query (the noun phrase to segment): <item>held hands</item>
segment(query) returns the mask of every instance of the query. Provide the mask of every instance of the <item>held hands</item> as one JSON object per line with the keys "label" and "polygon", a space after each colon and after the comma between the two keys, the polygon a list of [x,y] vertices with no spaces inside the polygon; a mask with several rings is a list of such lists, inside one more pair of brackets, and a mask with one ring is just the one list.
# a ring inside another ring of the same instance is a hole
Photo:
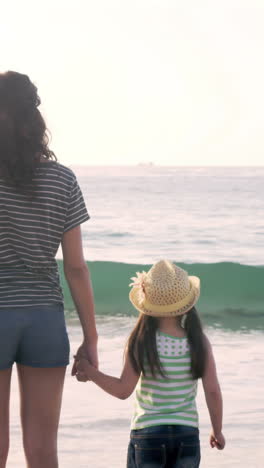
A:
{"label": "held hands", "polygon": [[77,364],[81,359],[84,360],[84,359],[88,361],[92,366],[93,367],[97,369],[98,367],[97,342],[93,343],[91,343],[84,341],[80,347],[79,347],[75,356],[74,357],[74,361],[71,373],[72,376],[76,376],[77,380],[81,380],[77,377],[79,377],[79,372],[77,369]]}
{"label": "held hands", "polygon": [[90,362],[85,358],[81,357],[78,361],[77,359],[76,366],[77,370],[76,375],[77,380],[82,382],[86,382],[89,380],[93,380],[94,372],[96,372],[96,368],[90,364]]}
{"label": "held hands", "polygon": [[215,435],[213,431],[212,434],[210,436],[210,444],[212,448],[216,447],[219,450],[223,450],[225,446],[225,439],[222,433]]}

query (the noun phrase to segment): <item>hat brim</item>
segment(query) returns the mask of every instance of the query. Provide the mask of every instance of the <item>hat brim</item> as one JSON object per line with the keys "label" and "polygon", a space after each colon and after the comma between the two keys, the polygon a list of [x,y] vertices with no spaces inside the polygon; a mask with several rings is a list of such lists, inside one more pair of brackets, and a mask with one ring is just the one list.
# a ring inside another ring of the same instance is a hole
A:
{"label": "hat brim", "polygon": [[[195,276],[189,276],[189,280],[191,285],[191,290],[192,292],[190,300],[184,307],[178,308],[176,303],[175,305],[175,309],[169,312],[165,310],[164,311],[160,310],[159,312],[152,310],[151,311],[151,307],[147,307],[149,308],[144,307],[144,295],[140,286],[135,286],[131,289],[129,294],[129,298],[134,307],[140,312],[147,315],[159,317],[179,316],[184,314],[188,312],[197,302],[199,298],[200,294],[200,279]],[[171,304],[171,305],[173,309],[173,304]],[[169,305],[167,304],[164,308]]]}

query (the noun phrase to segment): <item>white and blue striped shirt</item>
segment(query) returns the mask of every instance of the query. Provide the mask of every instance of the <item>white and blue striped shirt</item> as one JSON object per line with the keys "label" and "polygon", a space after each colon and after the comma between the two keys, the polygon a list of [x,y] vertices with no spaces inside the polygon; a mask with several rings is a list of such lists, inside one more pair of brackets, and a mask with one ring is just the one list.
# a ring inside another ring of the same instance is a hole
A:
{"label": "white and blue striped shirt", "polygon": [[32,196],[20,191],[0,177],[0,308],[55,304],[63,301],[59,278],[57,263],[55,257],[64,233],[89,219],[81,191],[74,173],[68,168],[56,162],[50,161],[38,164],[32,183]]}

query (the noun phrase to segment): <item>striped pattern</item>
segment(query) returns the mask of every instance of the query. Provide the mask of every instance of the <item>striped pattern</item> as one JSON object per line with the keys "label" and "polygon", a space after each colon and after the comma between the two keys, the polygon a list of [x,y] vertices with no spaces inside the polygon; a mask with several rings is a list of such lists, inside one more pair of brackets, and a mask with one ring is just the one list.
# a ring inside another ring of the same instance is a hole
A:
{"label": "striped pattern", "polygon": [[136,389],[136,395],[135,410],[131,425],[131,429],[140,429],[145,427],[165,424],[184,425],[198,427],[198,416],[195,399],[197,392],[197,380],[192,379],[190,371],[190,351],[187,338],[176,338],[158,331],[157,333],[156,340],[159,357],[166,375],[166,379],[160,376],[154,379],[151,374],[149,369],[147,368],[146,376],[141,375]]}
{"label": "striped pattern", "polygon": [[53,304],[63,301],[62,293],[60,285],[57,265],[55,257],[61,241],[63,233],[79,225],[89,219],[81,191],[75,176],[71,170],[55,162],[49,161],[38,165],[32,186],[36,188],[33,198],[19,192],[13,187],[0,178],[0,308]]}

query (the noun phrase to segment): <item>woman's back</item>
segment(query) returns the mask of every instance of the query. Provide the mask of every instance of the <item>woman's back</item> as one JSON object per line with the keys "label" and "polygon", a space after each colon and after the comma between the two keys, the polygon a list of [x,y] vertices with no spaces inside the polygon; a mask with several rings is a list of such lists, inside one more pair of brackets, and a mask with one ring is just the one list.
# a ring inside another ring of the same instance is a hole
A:
{"label": "woman's back", "polygon": [[76,178],[72,171],[59,163],[52,161],[38,163],[32,182],[25,191],[18,190],[16,186],[6,181],[0,177],[0,222],[1,226],[0,237],[0,308],[46,304],[57,302],[62,302],[62,294],[59,282],[57,264],[55,258],[63,233],[77,226],[89,218],[83,200]]}
{"label": "woman's back", "polygon": [[[45,122],[39,110],[40,100],[36,87],[26,75],[11,71],[0,74],[0,396],[0,467],[5,468],[9,446],[9,408],[12,367],[16,363],[19,382],[23,444],[27,466],[58,467],[57,435],[66,367],[69,363],[69,341],[66,328],[62,294],[55,257],[60,243],[62,247],[64,270],[82,327],[84,340],[76,353],[87,357],[92,364],[97,365],[97,333],[95,324],[93,294],[88,268],[83,255],[80,224],[89,218],[79,186],[72,171],[56,162],[57,158],[49,148],[49,140]],[[73,366],[72,375],[76,373]]]}

